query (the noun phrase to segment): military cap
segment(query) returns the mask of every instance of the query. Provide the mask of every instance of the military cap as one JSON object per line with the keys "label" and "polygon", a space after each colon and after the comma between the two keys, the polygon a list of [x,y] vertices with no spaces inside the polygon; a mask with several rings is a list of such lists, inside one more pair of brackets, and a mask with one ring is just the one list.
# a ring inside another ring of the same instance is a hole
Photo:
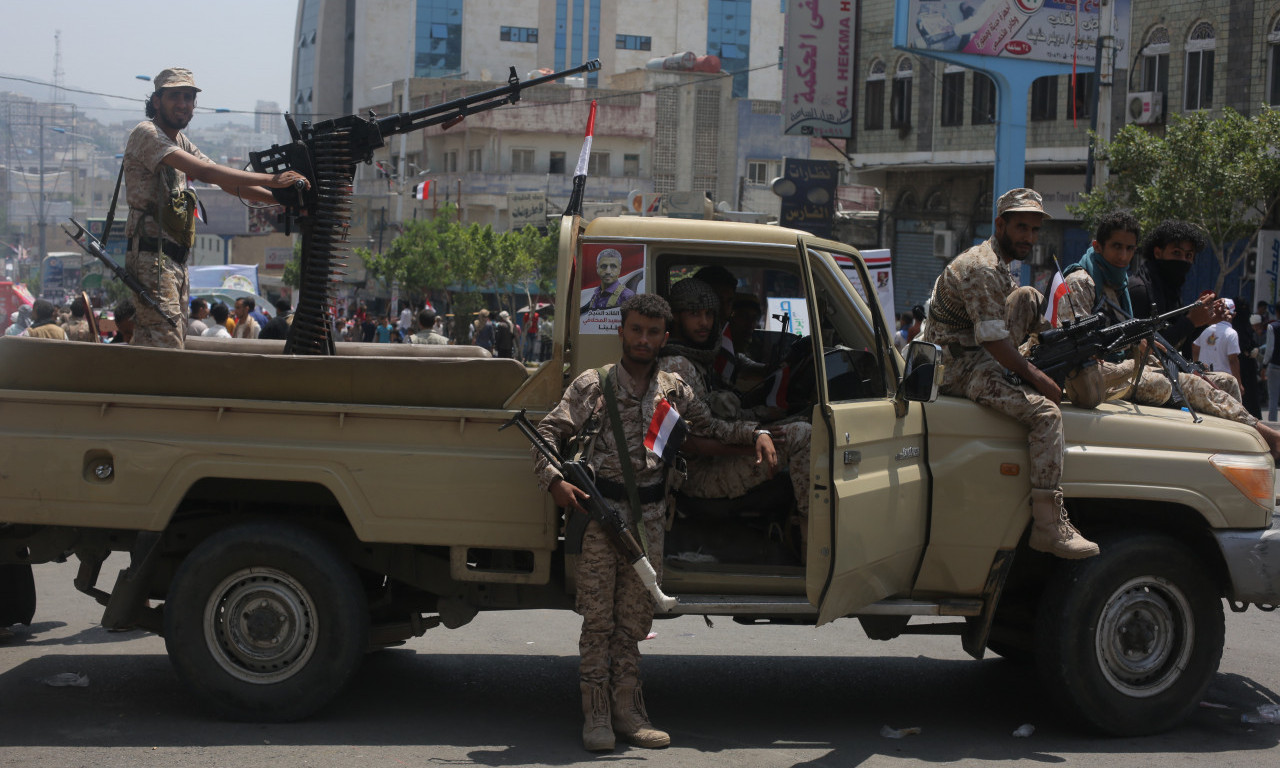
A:
{"label": "military cap", "polygon": [[189,69],[173,67],[164,69],[152,80],[154,87],[157,91],[162,89],[184,87],[191,88],[198,92],[203,90],[195,86],[193,74]]}
{"label": "military cap", "polygon": [[707,309],[717,310],[720,306],[720,301],[715,291],[708,283],[696,278],[686,278],[672,285],[669,294],[669,302],[673,312],[702,310]]}
{"label": "military cap", "polygon": [[1049,219],[1049,215],[1044,209],[1042,196],[1033,189],[1025,188],[1014,188],[1001,195],[997,202],[997,216],[1013,212],[1025,212],[1038,213]]}

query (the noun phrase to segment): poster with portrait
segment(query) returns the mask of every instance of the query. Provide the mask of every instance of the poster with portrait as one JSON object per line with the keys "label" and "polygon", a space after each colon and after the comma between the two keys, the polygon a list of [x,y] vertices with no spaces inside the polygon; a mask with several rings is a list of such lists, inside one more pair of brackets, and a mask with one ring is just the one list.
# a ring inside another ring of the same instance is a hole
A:
{"label": "poster with portrait", "polygon": [[620,305],[636,294],[644,292],[644,269],[646,250],[644,244],[597,244],[583,244],[580,266],[582,291],[579,300],[581,334],[615,334],[621,322]]}

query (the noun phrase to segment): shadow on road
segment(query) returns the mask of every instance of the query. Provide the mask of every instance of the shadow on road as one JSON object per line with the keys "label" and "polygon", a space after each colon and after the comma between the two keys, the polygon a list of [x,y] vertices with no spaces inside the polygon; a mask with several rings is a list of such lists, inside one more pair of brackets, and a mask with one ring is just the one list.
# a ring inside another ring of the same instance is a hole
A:
{"label": "shadow on road", "polygon": [[[1061,764],[1073,753],[1220,754],[1274,748],[1280,740],[1280,726],[1242,724],[1239,716],[1277,698],[1276,693],[1238,675],[1219,674],[1206,700],[1228,708],[1201,708],[1179,729],[1156,737],[1102,740],[1062,722],[1053,707],[1053,691],[1044,690],[1029,667],[994,659],[981,662],[899,657],[801,657],[777,658],[653,653],[645,657],[646,697],[654,723],[672,732],[674,747],[663,752],[644,752],[645,765],[686,765],[691,753],[753,754],[764,765],[857,766],[878,755],[941,763],[1018,760]],[[32,659],[0,675],[4,726],[0,738],[5,746],[212,747],[231,745],[402,746],[426,758],[435,744],[460,748],[475,763],[492,766],[577,764],[587,757],[580,747],[576,655],[427,654],[394,648],[369,655],[354,685],[340,698],[308,721],[290,724],[231,723],[212,719],[179,683],[164,654],[76,656],[51,654]],[[89,675],[88,688],[48,688],[41,680],[67,670]],[[921,734],[897,741],[879,735],[882,726],[922,728]],[[1013,738],[1011,732],[1025,722],[1037,727],[1030,739]],[[639,757],[642,751],[620,747],[613,759]]]}

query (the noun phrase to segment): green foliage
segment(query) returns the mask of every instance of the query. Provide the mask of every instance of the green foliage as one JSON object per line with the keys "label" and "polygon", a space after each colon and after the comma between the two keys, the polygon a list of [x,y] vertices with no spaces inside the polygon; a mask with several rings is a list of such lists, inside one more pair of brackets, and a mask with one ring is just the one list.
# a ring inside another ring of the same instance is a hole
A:
{"label": "green foliage", "polygon": [[1221,267],[1216,288],[1220,292],[1225,276],[1238,268],[1256,244],[1257,233],[1272,214],[1280,196],[1280,112],[1265,107],[1250,119],[1227,107],[1215,118],[1204,112],[1173,116],[1162,137],[1135,124],[1124,127],[1112,142],[1099,148],[1110,174],[1107,183],[1095,188],[1080,204],[1067,207],[1092,230],[1102,215],[1118,208],[1131,209],[1146,233],[1165,219],[1182,219],[1204,230]]}
{"label": "green foliage", "polygon": [[293,255],[284,267],[281,279],[283,284],[297,290],[301,288],[301,274],[300,270],[301,250],[301,239],[296,239],[293,246]]}

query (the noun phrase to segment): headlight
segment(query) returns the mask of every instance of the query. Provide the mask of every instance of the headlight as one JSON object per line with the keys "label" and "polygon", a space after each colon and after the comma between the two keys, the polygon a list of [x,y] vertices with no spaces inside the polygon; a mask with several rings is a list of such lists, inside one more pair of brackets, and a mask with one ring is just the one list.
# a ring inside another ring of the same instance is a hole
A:
{"label": "headlight", "polygon": [[1271,510],[1275,507],[1274,470],[1274,463],[1269,455],[1215,454],[1209,458],[1210,463],[1242,493],[1250,500],[1264,509]]}

